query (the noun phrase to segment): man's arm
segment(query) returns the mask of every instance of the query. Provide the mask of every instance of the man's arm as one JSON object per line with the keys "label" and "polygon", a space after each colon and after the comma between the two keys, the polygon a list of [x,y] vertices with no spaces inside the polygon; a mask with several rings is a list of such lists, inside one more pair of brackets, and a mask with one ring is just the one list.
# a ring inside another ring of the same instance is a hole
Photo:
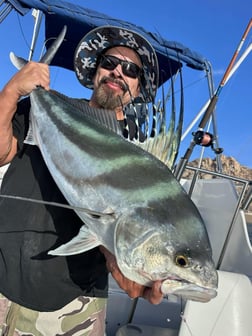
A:
{"label": "man's arm", "polygon": [[29,62],[18,72],[13,76],[0,93],[0,166],[9,163],[13,158],[17,151],[17,140],[13,137],[12,124],[12,119],[15,113],[19,99],[23,96],[27,95],[37,86],[42,86],[49,91],[49,70],[48,65],[40,63],[33,62]]}

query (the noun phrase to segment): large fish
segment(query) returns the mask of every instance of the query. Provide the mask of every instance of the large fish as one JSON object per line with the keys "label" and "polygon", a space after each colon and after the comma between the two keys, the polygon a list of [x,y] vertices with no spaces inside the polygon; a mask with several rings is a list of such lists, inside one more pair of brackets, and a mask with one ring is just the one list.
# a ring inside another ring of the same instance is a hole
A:
{"label": "large fish", "polygon": [[[197,208],[166,165],[154,156],[122,136],[114,112],[92,108],[86,103],[80,108],[70,99],[39,87],[30,94],[31,102],[31,127],[27,141],[39,147],[47,166],[59,188],[84,223],[78,236],[68,243],[50,252],[53,255],[68,255],[80,253],[101,245],[105,246],[115,256],[121,272],[128,278],[140,284],[150,286],[156,280],[163,280],[161,289],[164,294],[176,294],[188,299],[205,302],[215,297],[217,292],[217,273],[214,266],[210,244],[205,226]],[[64,31],[56,42],[43,58],[43,61],[49,63],[64,37]],[[11,59],[18,68],[22,67],[25,61],[12,54]],[[153,143],[151,148],[155,148],[155,137]],[[156,140],[160,143],[160,138]]]}

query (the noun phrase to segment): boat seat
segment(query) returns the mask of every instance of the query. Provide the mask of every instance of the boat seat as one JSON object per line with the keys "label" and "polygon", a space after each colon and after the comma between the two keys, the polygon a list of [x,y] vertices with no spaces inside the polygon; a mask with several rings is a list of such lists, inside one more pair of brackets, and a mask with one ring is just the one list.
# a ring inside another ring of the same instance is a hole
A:
{"label": "boat seat", "polygon": [[242,274],[218,271],[219,281],[218,294],[216,298],[207,303],[201,303],[188,300],[186,304],[179,329],[172,329],[140,324],[127,324],[118,329],[115,336],[136,336],[140,335],[149,336],[221,336],[252,336],[252,320],[251,316],[252,306],[252,286],[248,277]]}
{"label": "boat seat", "polygon": [[[216,266],[218,265],[220,270],[245,274],[252,279],[252,249],[248,233],[248,229],[244,213],[241,209],[238,214],[233,227],[231,236],[226,248],[225,253],[220,265],[219,266],[219,261],[226,238],[229,231],[231,222],[237,205],[238,199],[237,193],[234,184],[231,180],[223,179],[212,179],[206,180],[202,179],[198,179],[192,194],[192,199],[199,210],[204,220],[207,229],[213,252],[213,258]],[[181,180],[181,183],[187,192],[189,190],[191,181],[187,180]]]}
{"label": "boat seat", "polygon": [[136,300],[131,299],[118,285],[110,274],[109,277],[109,293],[107,309],[106,324],[106,336],[125,335],[138,335],[142,329],[142,335],[148,336],[149,334],[145,333],[145,330],[151,330],[152,332],[151,336],[164,335],[159,333],[166,331],[168,336],[177,336],[181,319],[180,314],[184,307],[184,303],[177,296],[171,295],[163,300],[159,305],[153,305],[143,298],[139,298]]}
{"label": "boat seat", "polygon": [[[216,265],[218,264],[219,259],[232,219],[237,203],[237,194],[234,185],[231,180],[223,179],[198,179],[194,187],[191,198],[197,207],[204,220],[212,247],[213,253],[213,258]],[[190,188],[191,180],[181,180],[181,184],[185,189],[188,192]]]}
{"label": "boat seat", "polygon": [[249,236],[247,223],[244,211],[241,210],[238,215],[232,230],[232,234],[228,243],[226,249],[225,253],[219,268],[220,270],[245,274],[252,280],[252,248]]}
{"label": "boat seat", "polygon": [[123,326],[116,331],[116,336],[140,336],[138,335],[147,336],[178,336],[178,331],[173,329],[155,327],[153,326],[142,325],[134,324],[128,324],[124,326]]}
{"label": "boat seat", "polygon": [[179,332],[179,336],[233,336],[252,336],[252,320],[251,316],[252,306],[252,287],[251,282],[248,277],[242,274],[219,271],[218,270],[219,282],[218,294],[216,298],[207,303],[202,303],[191,301],[187,301],[184,312]]}

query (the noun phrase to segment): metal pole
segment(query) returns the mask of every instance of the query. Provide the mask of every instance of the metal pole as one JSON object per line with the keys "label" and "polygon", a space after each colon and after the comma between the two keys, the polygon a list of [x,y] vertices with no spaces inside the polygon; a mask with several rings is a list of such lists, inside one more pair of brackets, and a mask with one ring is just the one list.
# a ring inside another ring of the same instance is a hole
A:
{"label": "metal pole", "polygon": [[41,24],[42,18],[42,12],[36,9],[34,9],[32,13],[33,16],[35,20],[34,26],[33,33],[30,50],[28,60],[30,61],[32,59],[34,51],[38,36]]}
{"label": "metal pole", "polygon": [[[239,44],[233,55],[231,60],[219,85],[215,93],[211,99],[209,104],[199,124],[198,129],[199,130],[203,130],[206,124],[213,112],[215,108],[220,94],[222,89],[226,82],[229,76],[233,66],[248,34],[252,26],[252,20],[251,18],[243,34]],[[191,141],[190,145],[186,151],[186,152],[179,165],[178,164],[178,169],[175,173],[175,175],[178,179],[178,181],[181,177],[182,172],[183,174],[183,169],[186,165],[191,155],[196,144],[194,137]]]}

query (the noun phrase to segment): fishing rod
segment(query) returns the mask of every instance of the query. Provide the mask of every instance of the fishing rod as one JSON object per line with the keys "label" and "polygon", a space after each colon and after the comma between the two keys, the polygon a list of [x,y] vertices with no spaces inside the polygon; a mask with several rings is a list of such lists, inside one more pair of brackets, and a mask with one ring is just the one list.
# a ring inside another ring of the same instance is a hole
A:
{"label": "fishing rod", "polygon": [[[252,50],[252,43],[250,43],[246,50],[243,53],[239,59],[232,68],[226,80],[225,85],[226,85],[231,78],[238,69],[242,63],[247,57]],[[205,110],[209,104],[211,99],[209,98],[202,108],[201,109],[196,117],[194,118],[181,137],[181,141],[183,141],[186,137],[190,131],[191,129],[196,123],[204,113]]]}
{"label": "fishing rod", "polygon": [[193,133],[193,138],[191,141],[190,145],[186,151],[185,155],[182,157],[174,173],[175,177],[179,180],[183,173],[185,167],[193,151],[194,147],[198,144],[202,144],[202,142],[204,134],[203,130],[207,122],[210,118],[215,108],[220,94],[229,76],[234,64],[241,49],[250,30],[252,26],[252,20],[251,18],[244,32],[237,48],[234,53],[221,81],[217,89],[214,94],[210,100],[209,104],[198,126],[198,130]]}

